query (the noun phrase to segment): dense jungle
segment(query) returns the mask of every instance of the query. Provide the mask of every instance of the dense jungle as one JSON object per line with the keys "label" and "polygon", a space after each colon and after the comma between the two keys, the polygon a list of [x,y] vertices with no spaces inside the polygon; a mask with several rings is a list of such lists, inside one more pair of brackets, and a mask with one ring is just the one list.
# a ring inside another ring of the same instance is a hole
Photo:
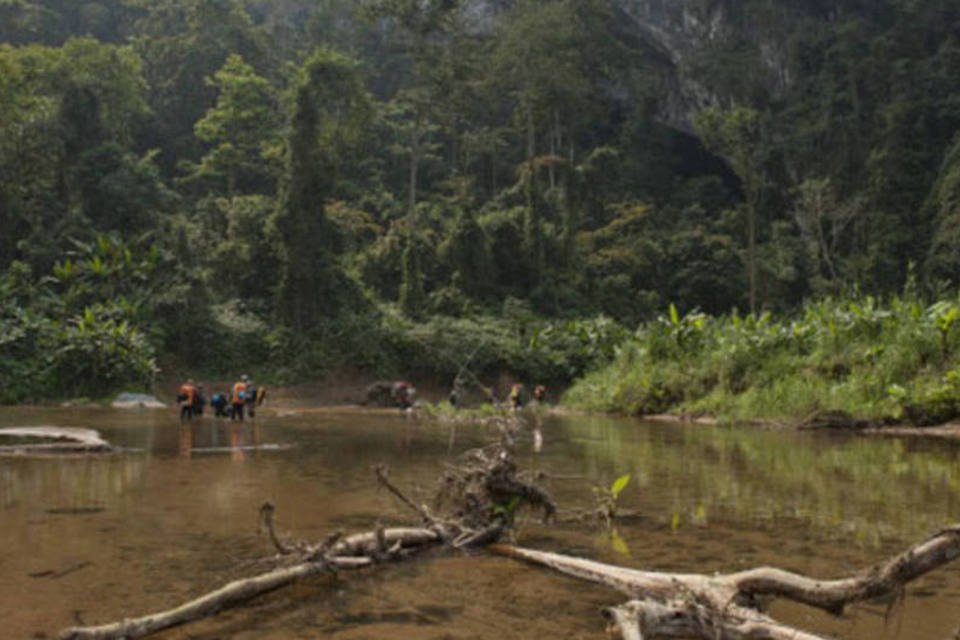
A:
{"label": "dense jungle", "polygon": [[[351,640],[600,639],[930,640],[959,637],[960,442],[960,1],[937,0],[0,0],[0,515],[1,636],[71,640],[324,637]],[[354,406],[345,390],[383,399],[382,406]]]}
{"label": "dense jungle", "polygon": [[345,370],[450,382],[466,366],[483,381],[501,373],[560,389],[580,379],[566,398],[579,406],[639,413],[678,410],[736,417],[794,417],[836,412],[877,420],[946,421],[960,414],[957,272],[960,265],[960,4],[946,0],[792,2],[773,0],[0,0],[0,401],[14,403],[81,397],[97,399],[123,389],[151,389],[159,375],[186,371],[226,376],[255,365],[261,378],[278,383],[316,379]]}

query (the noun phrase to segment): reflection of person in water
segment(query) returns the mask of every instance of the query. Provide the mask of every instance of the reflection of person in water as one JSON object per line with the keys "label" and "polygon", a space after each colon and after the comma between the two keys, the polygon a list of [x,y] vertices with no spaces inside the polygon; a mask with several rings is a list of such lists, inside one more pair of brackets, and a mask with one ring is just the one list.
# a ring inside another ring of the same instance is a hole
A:
{"label": "reflection of person in water", "polygon": [[236,462],[244,462],[246,455],[242,445],[242,432],[245,426],[241,425],[231,425],[230,430],[231,454],[231,459]]}
{"label": "reflection of person in water", "polygon": [[533,448],[535,453],[541,452],[543,444],[543,438],[542,429],[543,421],[540,413],[534,413],[533,434]]}
{"label": "reflection of person in water", "polygon": [[229,439],[231,459],[236,462],[242,462],[246,460],[249,452],[256,452],[262,445],[262,427],[254,421],[247,423],[231,423],[227,426]]}
{"label": "reflection of person in water", "polygon": [[188,422],[181,422],[179,432],[178,453],[181,458],[191,458],[194,444],[193,437],[193,430],[192,425]]}

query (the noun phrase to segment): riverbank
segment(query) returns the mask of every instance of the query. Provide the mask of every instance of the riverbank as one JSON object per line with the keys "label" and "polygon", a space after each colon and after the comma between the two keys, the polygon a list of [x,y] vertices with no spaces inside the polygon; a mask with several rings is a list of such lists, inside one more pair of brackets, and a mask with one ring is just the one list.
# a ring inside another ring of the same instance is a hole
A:
{"label": "riverbank", "polygon": [[613,361],[579,379],[563,397],[564,403],[579,409],[639,416],[664,415],[712,416],[723,422],[804,427],[867,429],[881,427],[918,428],[945,424],[960,419],[960,337],[955,326],[960,310],[957,300],[945,300],[929,306],[914,298],[894,298],[885,303],[869,297],[843,301],[827,300],[809,304],[795,317],[776,319],[770,314],[743,317],[736,314],[714,317],[693,313],[682,316],[672,306],[669,315],[641,326],[634,336],[619,347]]}

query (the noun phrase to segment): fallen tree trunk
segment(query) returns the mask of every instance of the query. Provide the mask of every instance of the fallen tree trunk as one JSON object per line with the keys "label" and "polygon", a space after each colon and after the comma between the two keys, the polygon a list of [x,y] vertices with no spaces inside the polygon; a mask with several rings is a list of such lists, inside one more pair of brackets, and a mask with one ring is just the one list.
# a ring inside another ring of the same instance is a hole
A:
{"label": "fallen tree trunk", "polygon": [[141,638],[167,628],[205,617],[296,581],[322,572],[365,567],[373,563],[367,558],[341,558],[324,561],[308,562],[266,573],[253,578],[235,581],[201,597],[170,610],[100,626],[70,628],[62,632],[60,636],[63,640],[112,640]]}
{"label": "fallen tree trunk", "polygon": [[387,559],[403,557],[439,543],[442,539],[438,533],[427,529],[407,529],[397,528],[357,534],[336,542],[327,550],[320,547],[307,549],[300,554],[307,560],[253,577],[228,583],[221,588],[169,610],[101,626],[68,628],[59,635],[64,640],[131,640],[144,637],[164,629],[200,619],[305,578],[322,573],[364,568]]}
{"label": "fallen tree trunk", "polygon": [[771,640],[822,640],[821,637],[779,623],[760,612],[759,597],[780,597],[840,615],[848,604],[900,593],[907,583],[960,557],[960,529],[960,525],[943,530],[879,565],[847,578],[819,580],[775,568],[765,567],[714,576],[641,571],[568,556],[501,544],[490,545],[488,549],[495,553],[540,565],[574,577],[606,585],[634,598],[624,605],[606,610],[606,615],[624,640],[659,638],[701,638],[705,640],[740,640],[746,638],[767,638]]}

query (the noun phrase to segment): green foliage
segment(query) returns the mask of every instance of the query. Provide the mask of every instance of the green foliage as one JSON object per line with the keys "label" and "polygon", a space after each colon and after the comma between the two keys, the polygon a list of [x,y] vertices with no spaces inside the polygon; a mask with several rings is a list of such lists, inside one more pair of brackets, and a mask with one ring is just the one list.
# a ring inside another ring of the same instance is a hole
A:
{"label": "green foliage", "polygon": [[227,195],[271,192],[279,170],[276,160],[277,150],[280,146],[278,100],[274,88],[237,54],[231,54],[223,65],[206,83],[218,90],[217,103],[195,125],[196,137],[211,147],[187,180],[192,183],[207,182],[216,188],[216,192]]}
{"label": "green foliage", "polygon": [[[668,56],[635,21],[623,21],[620,0],[524,0],[488,3],[400,0],[269,2],[265,0],[125,0],[118,2],[0,1],[0,268],[21,284],[6,319],[35,340],[46,323],[73,328],[86,309],[115,305],[160,356],[184,366],[231,367],[248,355],[294,376],[351,362],[377,372],[411,367],[432,375],[447,375],[451,366],[410,336],[423,334],[458,357],[480,343],[484,371],[508,370],[529,378],[564,382],[619,354],[653,366],[620,372],[625,382],[601,404],[634,410],[748,410],[856,408],[880,396],[875,415],[940,403],[953,365],[956,316],[948,291],[956,285],[960,143],[949,135],[960,128],[958,8],[946,2],[840,2],[834,7],[790,2],[692,3],[682,24],[660,21],[656,12],[639,18],[681,48]],[[946,303],[911,322],[907,295],[882,308],[875,300],[907,285]],[[114,310],[97,314],[86,335],[112,336]],[[120,249],[130,249],[133,262],[147,260],[146,242],[158,247],[153,265],[126,265]],[[623,327],[641,324],[641,338],[621,346]],[[518,300],[524,317],[496,318]],[[2,363],[32,381],[12,355]],[[883,395],[892,384],[904,389],[902,399]],[[712,25],[708,38],[694,25]]]}
{"label": "green foliage", "polygon": [[150,294],[150,283],[160,256],[155,247],[144,252],[126,245],[115,238],[100,236],[93,244],[78,244],[74,257],[57,264],[52,273],[38,284],[30,282],[30,274],[21,266],[10,270],[0,285],[0,329],[4,338],[0,343],[0,372],[9,383],[0,388],[0,401],[13,402],[46,397],[100,397],[123,388],[148,389],[157,370],[154,348],[148,335],[137,326],[150,317],[146,302]]}
{"label": "green foliage", "polygon": [[419,240],[413,236],[407,239],[406,246],[403,252],[401,261],[402,277],[399,294],[399,305],[408,316],[415,319],[421,319],[425,310],[426,298],[424,288],[424,277],[420,259],[421,252]]}
{"label": "green foliage", "polygon": [[363,133],[363,127],[370,117],[369,98],[363,87],[354,62],[339,54],[320,48],[305,62],[293,92],[294,109],[287,144],[285,173],[281,185],[277,212],[271,221],[279,240],[281,261],[277,306],[279,315],[289,326],[302,331],[323,317],[334,315],[342,310],[335,303],[342,298],[339,286],[344,278],[335,260],[336,242],[324,212],[325,202],[336,193],[338,175],[351,148]]}
{"label": "green foliage", "polygon": [[693,313],[682,316],[673,308],[668,315],[640,327],[634,337],[620,346],[611,365],[588,374],[571,389],[564,399],[580,407],[642,414],[670,411],[705,413],[737,419],[764,418],[793,420],[833,413],[879,420],[905,418],[920,425],[940,422],[960,416],[958,378],[955,369],[960,358],[960,344],[953,330],[958,302],[950,299],[927,307],[906,297],[894,297],[885,306],[870,296],[853,299],[836,299],[807,304],[794,318],[775,319],[771,314],[716,317]]}
{"label": "green foliage", "polygon": [[126,388],[143,389],[149,388],[157,369],[152,348],[146,336],[129,323],[124,309],[105,305],[85,307],[82,314],[68,318],[63,322],[50,327],[50,331],[40,336],[37,347],[44,354],[45,374],[57,395],[71,397],[97,397]]}
{"label": "green foliage", "polygon": [[607,361],[614,351],[614,346],[628,334],[621,326],[606,318],[588,320],[557,322],[542,321],[534,316],[505,312],[500,317],[476,316],[468,318],[434,317],[424,323],[414,324],[396,317],[387,320],[393,335],[387,344],[394,350],[406,371],[413,374],[437,376],[446,383],[452,380],[466,367],[473,385],[506,371],[532,384],[563,385],[586,371]]}

